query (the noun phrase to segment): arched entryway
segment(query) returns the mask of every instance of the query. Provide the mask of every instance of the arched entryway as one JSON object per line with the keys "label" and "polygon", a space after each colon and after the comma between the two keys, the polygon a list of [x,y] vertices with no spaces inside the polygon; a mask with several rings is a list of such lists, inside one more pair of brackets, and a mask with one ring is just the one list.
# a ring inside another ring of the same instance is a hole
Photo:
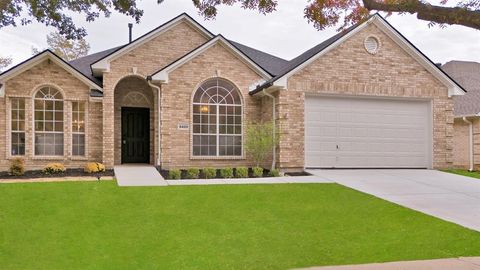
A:
{"label": "arched entryway", "polygon": [[144,78],[137,76],[129,76],[120,80],[115,87],[114,94],[114,164],[137,163],[147,163],[154,164],[155,156],[155,124],[156,114],[155,93]]}

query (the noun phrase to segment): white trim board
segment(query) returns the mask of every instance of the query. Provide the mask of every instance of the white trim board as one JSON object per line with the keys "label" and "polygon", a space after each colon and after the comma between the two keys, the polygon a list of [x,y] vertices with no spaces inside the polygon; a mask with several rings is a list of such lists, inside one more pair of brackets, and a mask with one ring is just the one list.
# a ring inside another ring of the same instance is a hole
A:
{"label": "white trim board", "polygon": [[415,47],[407,40],[402,36],[378,14],[374,14],[371,18],[354,29],[328,46],[317,54],[285,74],[273,82],[273,86],[284,88],[286,89],[288,80],[290,77],[333,49],[335,48],[352,36],[364,29],[368,25],[373,24],[376,26],[389,37],[407,53],[412,57],[443,84],[448,87],[448,96],[459,95],[464,95],[465,93],[458,84],[441,71]]}
{"label": "white trim board", "polygon": [[92,89],[103,91],[102,87],[101,87],[89,79],[84,75],[50,51],[46,50],[39,54],[16,66],[0,75],[0,84],[2,84],[0,96],[4,96],[5,92],[5,83],[10,79],[28,70],[42,62],[46,60],[50,60],[61,67],[66,71],[87,85]]}
{"label": "white trim board", "polygon": [[157,37],[163,33],[171,29],[182,22],[186,22],[201,34],[208,39],[210,39],[214,36],[189,16],[185,12],[170,21],[146,34],[135,40],[123,47],[107,56],[92,64],[91,67],[92,71],[95,76],[101,76],[105,72],[110,71],[110,62],[119,57],[153,39]]}
{"label": "white trim board", "polygon": [[221,35],[219,35],[204,44],[171,64],[164,68],[152,74],[151,78],[153,82],[162,83],[169,83],[169,73],[180,67],[194,58],[206,51],[210,48],[216,44],[219,44],[237,56],[242,62],[248,66],[263,78],[267,80],[272,78],[271,77],[268,72],[267,72],[262,68],[250,59],[242,52],[239,50]]}

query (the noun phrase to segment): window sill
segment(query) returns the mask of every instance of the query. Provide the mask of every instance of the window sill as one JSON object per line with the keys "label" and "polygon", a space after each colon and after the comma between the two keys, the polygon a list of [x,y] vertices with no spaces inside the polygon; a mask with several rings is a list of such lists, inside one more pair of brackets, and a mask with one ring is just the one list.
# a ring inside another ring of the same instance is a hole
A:
{"label": "window sill", "polygon": [[64,160],[67,158],[64,156],[32,156],[32,160]]}
{"label": "window sill", "polygon": [[89,159],[85,156],[71,156],[71,160],[76,161],[86,161]]}
{"label": "window sill", "polygon": [[190,160],[244,160],[247,158],[244,156],[190,156]]}

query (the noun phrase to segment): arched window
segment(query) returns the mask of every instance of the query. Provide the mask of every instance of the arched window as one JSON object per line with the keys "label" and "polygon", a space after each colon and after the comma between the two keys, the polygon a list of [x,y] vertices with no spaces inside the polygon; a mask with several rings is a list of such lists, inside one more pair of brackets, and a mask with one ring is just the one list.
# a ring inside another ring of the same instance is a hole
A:
{"label": "arched window", "polygon": [[242,101],[238,89],[230,82],[220,78],[216,78],[205,81],[196,91],[193,98],[193,156],[242,156]]}
{"label": "arched window", "polygon": [[60,156],[64,154],[64,106],[62,94],[55,88],[49,86],[41,88],[35,95],[34,98],[35,144],[35,155],[50,156]]}

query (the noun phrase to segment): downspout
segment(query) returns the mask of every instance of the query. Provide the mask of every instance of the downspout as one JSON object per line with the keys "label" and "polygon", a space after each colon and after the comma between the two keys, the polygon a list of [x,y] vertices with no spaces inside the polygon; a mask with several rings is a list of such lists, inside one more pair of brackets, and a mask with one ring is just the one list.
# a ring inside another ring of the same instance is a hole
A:
{"label": "downspout", "polygon": [[[267,92],[266,89],[263,89],[262,91],[264,95],[271,98],[272,100],[272,136],[275,143],[276,141],[276,110],[275,97]],[[275,169],[276,163],[276,142],[275,144],[272,151],[272,163],[271,168],[272,170]]]}
{"label": "downspout", "polygon": [[469,125],[469,171],[473,171],[474,169],[474,163],[473,138],[473,123],[465,118],[467,117],[462,117],[463,121]]}
{"label": "downspout", "polygon": [[160,166],[161,164],[161,105],[161,91],[160,87],[156,85],[151,82],[152,79],[151,76],[148,76],[147,78],[147,82],[150,87],[157,89],[158,94],[157,96],[157,100],[158,110],[157,114],[158,124],[157,122],[158,130],[158,150],[157,165]]}

